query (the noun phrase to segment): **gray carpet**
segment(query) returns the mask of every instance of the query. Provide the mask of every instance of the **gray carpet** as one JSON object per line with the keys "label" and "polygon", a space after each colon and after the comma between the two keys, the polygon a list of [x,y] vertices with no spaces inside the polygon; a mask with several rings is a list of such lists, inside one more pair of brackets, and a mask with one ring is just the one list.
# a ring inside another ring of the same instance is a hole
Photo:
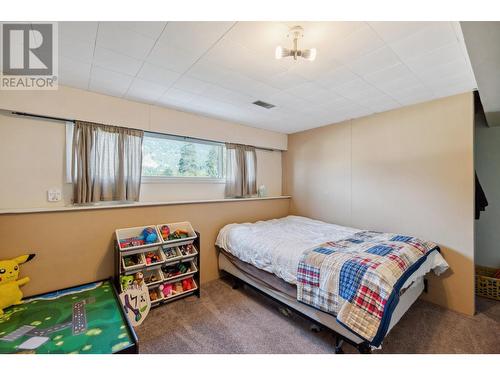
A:
{"label": "gray carpet", "polygon": [[[191,297],[151,310],[150,315],[137,330],[140,352],[145,353],[332,353],[333,335],[327,331],[315,333],[310,330],[310,322],[301,317],[293,315],[286,317],[279,310],[279,305],[249,288],[232,289],[228,281],[221,279],[203,285],[201,298]],[[382,349],[373,353],[500,353],[500,302],[477,298],[477,314],[472,318],[424,301],[417,301],[385,339]],[[358,352],[346,343],[343,350],[347,353]]]}

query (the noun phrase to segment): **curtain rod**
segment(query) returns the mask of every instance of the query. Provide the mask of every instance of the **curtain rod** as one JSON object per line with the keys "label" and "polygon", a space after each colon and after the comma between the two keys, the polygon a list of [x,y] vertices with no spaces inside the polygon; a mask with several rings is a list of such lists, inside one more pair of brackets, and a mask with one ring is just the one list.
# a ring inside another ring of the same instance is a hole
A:
{"label": "curtain rod", "polygon": [[[59,121],[66,122],[74,122],[78,120],[49,116],[41,115],[23,112],[13,111],[12,110],[11,114],[19,116],[30,117],[42,119]],[[152,131],[147,131],[142,129],[132,128],[127,128],[130,129],[137,130],[160,135],[176,137],[182,138],[188,140],[192,140],[199,141],[216,143],[220,144],[224,144],[227,142],[221,142],[210,140],[194,137],[187,136],[183,136],[175,134],[164,133]],[[283,151],[278,149],[267,148],[250,145],[243,145],[246,146],[250,146],[260,150],[269,151]]]}

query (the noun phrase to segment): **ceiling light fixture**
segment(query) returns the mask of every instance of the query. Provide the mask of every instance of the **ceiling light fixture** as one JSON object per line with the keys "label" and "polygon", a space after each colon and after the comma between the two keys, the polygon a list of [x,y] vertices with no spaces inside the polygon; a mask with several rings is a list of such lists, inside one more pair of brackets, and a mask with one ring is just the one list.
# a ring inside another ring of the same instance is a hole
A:
{"label": "ceiling light fixture", "polygon": [[305,59],[310,61],[314,61],[317,53],[316,48],[301,50],[298,49],[298,40],[303,37],[303,28],[300,26],[295,26],[291,28],[287,37],[293,36],[293,49],[288,49],[281,46],[276,47],[275,54],[275,59],[281,59],[285,57],[293,57],[295,61],[299,56]]}

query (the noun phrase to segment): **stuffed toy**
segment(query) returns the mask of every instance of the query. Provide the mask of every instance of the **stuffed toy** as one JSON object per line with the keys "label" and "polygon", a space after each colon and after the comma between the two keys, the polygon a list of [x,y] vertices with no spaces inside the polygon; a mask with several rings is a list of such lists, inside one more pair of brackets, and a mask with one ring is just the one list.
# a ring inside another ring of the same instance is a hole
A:
{"label": "stuffed toy", "polygon": [[28,283],[31,280],[27,277],[18,280],[19,272],[19,265],[24,263],[34,258],[35,254],[31,254],[27,255],[23,255],[10,260],[6,260],[0,261],[0,316],[4,315],[2,310],[12,305],[22,304],[23,294],[19,287]]}

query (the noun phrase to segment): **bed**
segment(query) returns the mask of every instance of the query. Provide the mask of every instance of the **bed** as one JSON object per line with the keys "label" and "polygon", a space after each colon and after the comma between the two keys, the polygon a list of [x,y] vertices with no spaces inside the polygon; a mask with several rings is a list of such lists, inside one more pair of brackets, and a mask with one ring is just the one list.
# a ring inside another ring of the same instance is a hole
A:
{"label": "bed", "polygon": [[[221,229],[217,238],[216,245],[219,251],[218,260],[220,270],[230,275],[239,282],[243,282],[319,324],[332,330],[336,335],[335,352],[342,352],[343,341],[354,345],[362,354],[381,345],[373,345],[373,341],[367,340],[339,321],[336,315],[297,300],[297,292],[300,286],[300,276],[298,285],[298,270],[307,249],[313,249],[323,243],[341,242],[345,239],[352,238],[365,232],[360,229],[331,224],[298,216],[288,216],[283,218],[242,224],[230,224]],[[424,276],[432,270],[438,275],[449,267],[439,251],[432,251],[425,255],[405,280],[399,280],[401,284],[397,291],[397,302],[387,320],[384,337],[389,333],[425,289]]]}

